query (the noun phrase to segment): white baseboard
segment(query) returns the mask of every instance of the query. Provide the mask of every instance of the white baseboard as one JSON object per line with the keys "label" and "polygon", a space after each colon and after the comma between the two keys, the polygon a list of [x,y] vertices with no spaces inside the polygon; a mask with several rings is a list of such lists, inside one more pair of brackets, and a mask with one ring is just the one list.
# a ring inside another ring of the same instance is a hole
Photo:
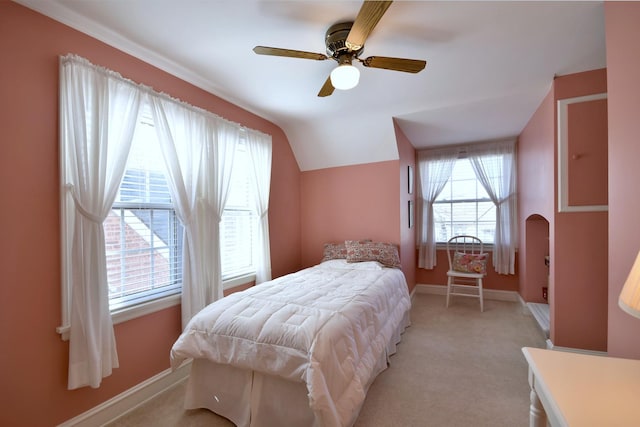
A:
{"label": "white baseboard", "polygon": [[582,354],[601,356],[607,356],[608,353],[603,351],[599,351],[583,349],[555,346],[551,340],[547,338],[546,343],[547,349],[559,351],[570,352]]}
{"label": "white baseboard", "polygon": [[104,426],[145,403],[149,400],[172,387],[188,377],[191,366],[191,362],[184,364],[174,371],[168,369],[150,378],[126,391],[79,415],[59,425],[58,427],[87,427]]}
{"label": "white baseboard", "polygon": [[[483,295],[484,299],[518,302],[524,305],[524,303],[518,292],[510,291],[487,289],[483,289]],[[446,295],[447,287],[446,285],[418,284],[415,287],[414,291],[418,293],[422,293],[440,295]]]}

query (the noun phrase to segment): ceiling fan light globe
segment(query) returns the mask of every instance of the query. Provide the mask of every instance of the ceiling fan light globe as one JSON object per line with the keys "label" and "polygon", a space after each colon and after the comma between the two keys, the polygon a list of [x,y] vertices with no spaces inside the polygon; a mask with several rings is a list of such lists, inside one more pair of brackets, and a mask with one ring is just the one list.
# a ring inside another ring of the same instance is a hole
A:
{"label": "ceiling fan light globe", "polygon": [[330,75],[331,82],[335,89],[344,90],[348,90],[353,88],[358,85],[360,73],[358,69],[354,66],[349,64],[343,64],[345,65],[340,65],[334,69],[332,71]]}

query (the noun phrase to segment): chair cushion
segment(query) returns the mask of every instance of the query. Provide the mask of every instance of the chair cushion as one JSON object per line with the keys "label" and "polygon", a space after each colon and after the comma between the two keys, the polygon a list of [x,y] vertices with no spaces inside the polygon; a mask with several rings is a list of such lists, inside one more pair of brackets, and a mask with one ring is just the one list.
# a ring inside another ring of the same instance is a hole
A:
{"label": "chair cushion", "polygon": [[487,274],[486,273],[487,253],[475,254],[469,254],[458,252],[454,252],[452,270],[465,273]]}

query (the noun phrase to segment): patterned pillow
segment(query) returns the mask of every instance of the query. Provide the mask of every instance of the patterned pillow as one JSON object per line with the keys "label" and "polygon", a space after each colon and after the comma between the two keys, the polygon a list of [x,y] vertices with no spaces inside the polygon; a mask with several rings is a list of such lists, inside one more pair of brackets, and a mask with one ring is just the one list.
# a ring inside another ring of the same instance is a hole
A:
{"label": "patterned pillow", "polygon": [[[321,262],[323,262],[335,259],[347,259],[347,252],[345,242],[339,243],[324,243],[323,257]],[[371,242],[370,238],[357,241],[360,242]]]}
{"label": "patterned pillow", "polygon": [[347,252],[346,247],[344,242],[340,243],[325,243],[324,248],[322,262],[335,259],[347,259]]}
{"label": "patterned pillow", "polygon": [[477,254],[468,254],[456,252],[453,259],[453,270],[458,272],[486,274],[487,253]]}
{"label": "patterned pillow", "polygon": [[354,241],[346,240],[345,244],[347,251],[347,262],[377,261],[387,267],[396,268],[400,267],[400,261],[397,246],[391,243],[373,242]]}

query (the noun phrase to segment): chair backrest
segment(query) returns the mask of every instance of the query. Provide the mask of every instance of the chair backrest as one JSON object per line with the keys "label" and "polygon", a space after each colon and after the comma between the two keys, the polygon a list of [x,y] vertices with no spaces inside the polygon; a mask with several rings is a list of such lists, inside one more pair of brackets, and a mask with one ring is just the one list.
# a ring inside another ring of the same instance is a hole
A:
{"label": "chair backrest", "polygon": [[450,269],[453,269],[454,253],[459,253],[475,255],[483,253],[483,242],[478,237],[467,235],[458,235],[449,239],[447,243],[447,252]]}

